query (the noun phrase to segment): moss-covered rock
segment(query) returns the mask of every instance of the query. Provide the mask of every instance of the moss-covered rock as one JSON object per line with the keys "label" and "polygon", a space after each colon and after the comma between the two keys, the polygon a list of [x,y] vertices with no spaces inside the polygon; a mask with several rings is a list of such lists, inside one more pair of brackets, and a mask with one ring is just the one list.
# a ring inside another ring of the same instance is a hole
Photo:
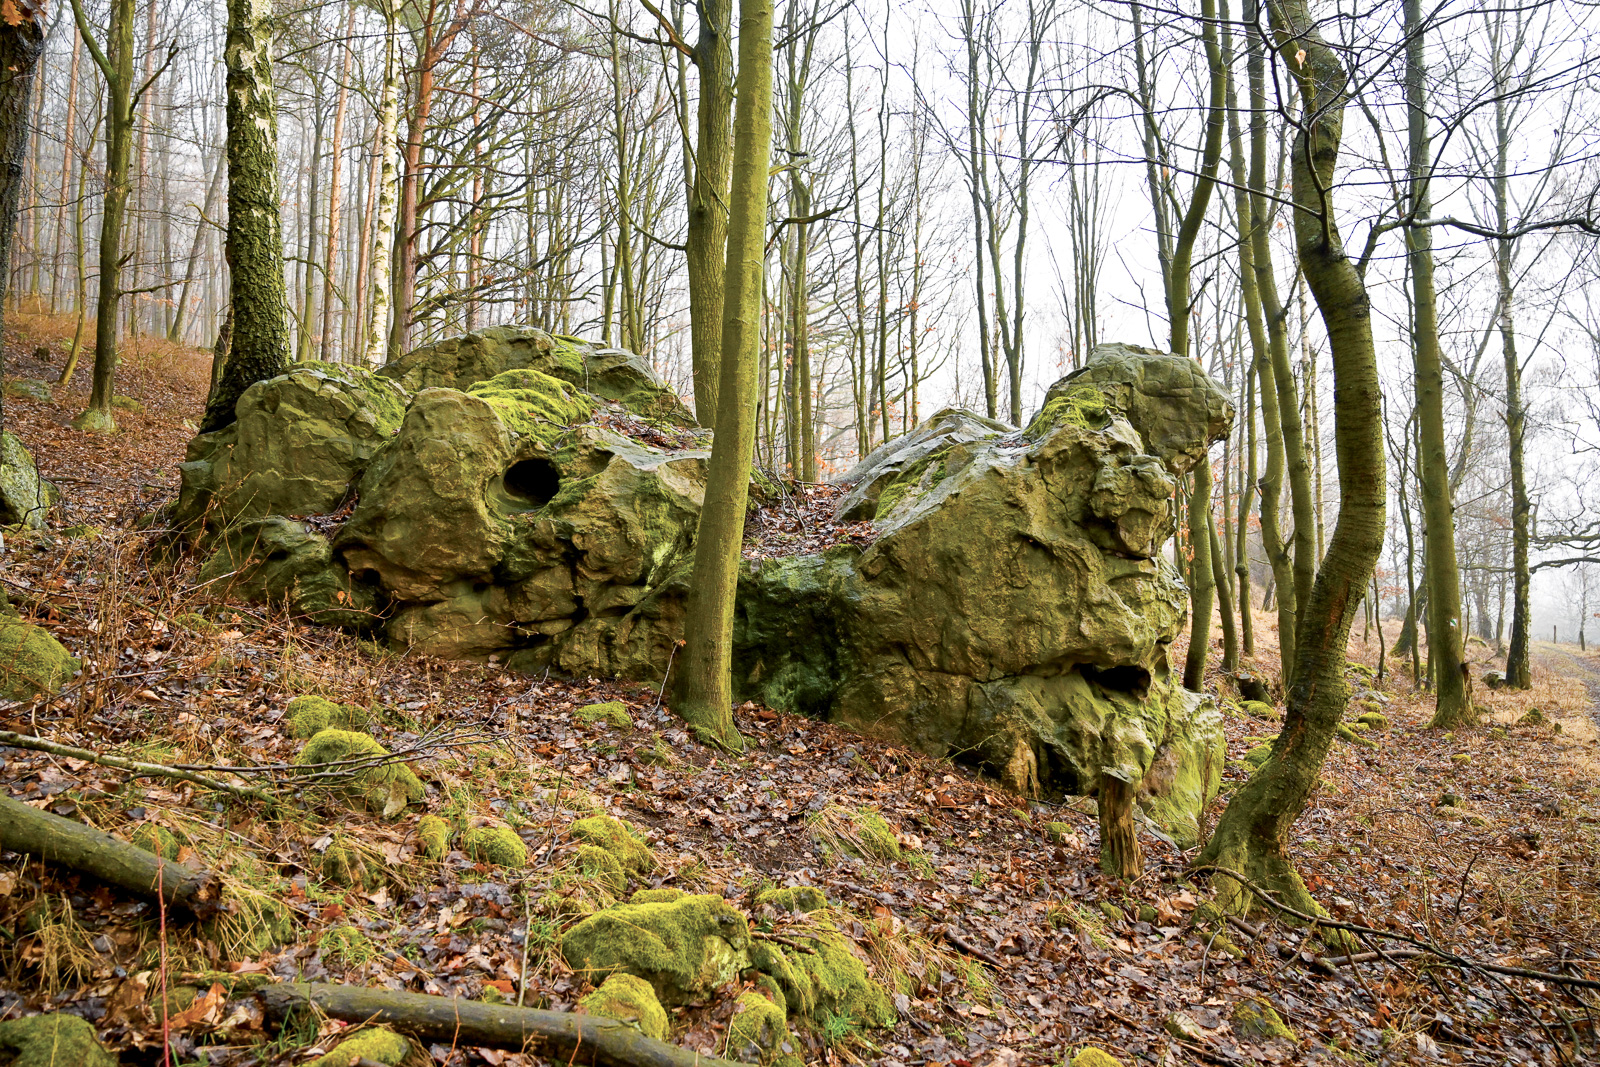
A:
{"label": "moss-covered rock", "polygon": [[610,701],[601,703],[591,704],[579,709],[577,715],[581,720],[591,723],[603,722],[617,729],[631,729],[634,723],[626,705],[621,701]]}
{"label": "moss-covered rock", "polygon": [[1046,822],[1043,828],[1047,840],[1055,844],[1064,844],[1076,838],[1076,831],[1070,823],[1056,821]]}
{"label": "moss-covered rock", "polygon": [[212,590],[252,602],[281,605],[315,623],[360,631],[371,629],[379,622],[376,590],[369,584],[354,581],[345,566],[337,559],[327,538],[300,521],[278,515],[239,522],[213,539],[214,550],[202,565],[199,579]]}
{"label": "moss-covered rock", "polygon": [[865,1027],[893,1027],[897,1017],[888,991],[870,976],[854,942],[840,931],[830,910],[815,911],[807,928],[791,930],[791,936],[811,951],[802,951],[769,941],[756,941],[751,948],[752,965],[772,978],[784,996],[788,1012],[821,1022],[829,1016],[848,1019],[854,1025]]}
{"label": "moss-covered rock", "polygon": [[1336,734],[1340,739],[1357,746],[1375,749],[1379,747],[1376,742],[1362,736],[1349,725],[1342,722],[1336,725]]}
{"label": "moss-covered rock", "polygon": [[616,973],[630,973],[650,983],[662,1004],[673,1006],[699,999],[729,981],[749,966],[749,928],[743,916],[719,896],[686,896],[671,902],[620,904],[596,913],[569,929],[562,938],[561,951],[569,967],[592,982],[599,983]]}
{"label": "moss-covered rock", "polygon": [[1276,708],[1266,702],[1253,700],[1244,700],[1240,705],[1244,712],[1254,718],[1273,720],[1280,718]]}
{"label": "moss-covered rock", "polygon": [[755,899],[756,906],[771,906],[781,911],[811,913],[821,911],[827,907],[826,896],[822,890],[813,886],[792,886],[787,887],[767,889],[758,893]]}
{"label": "moss-covered rock", "polygon": [[330,1052],[310,1061],[307,1067],[354,1067],[360,1060],[397,1067],[410,1052],[410,1044],[406,1038],[384,1027],[369,1027],[343,1040]]}
{"label": "moss-covered rock", "polygon": [[[425,790],[419,779],[404,763],[390,762],[357,770],[347,779],[342,779],[334,788],[339,795],[369,811],[394,813],[408,804],[422,800]],[[321,731],[308,740],[294,761],[297,765],[312,766],[387,757],[391,754],[370,734],[329,728]],[[334,771],[340,768],[328,767],[321,770]]]}
{"label": "moss-covered rock", "polygon": [[677,887],[660,887],[637,890],[630,898],[630,903],[670,903],[681,899],[689,894]]}
{"label": "moss-covered rock", "polygon": [[0,615],[0,697],[12,700],[24,700],[42,694],[56,694],[81,668],[81,662],[70,654],[48,631],[11,615]]}
{"label": "moss-covered rock", "polygon": [[1235,1032],[1246,1040],[1263,1041],[1274,1039],[1297,1040],[1295,1034],[1284,1022],[1274,1007],[1262,998],[1247,998],[1236,1003],[1231,1013],[1230,1020]]}
{"label": "moss-covered rock", "polygon": [[290,700],[282,720],[287,736],[297,739],[308,739],[325,729],[362,730],[368,725],[369,717],[367,710],[358,706],[337,703],[317,695],[303,695]]}
{"label": "moss-covered rock", "polygon": [[57,1011],[52,1013],[8,1020],[0,1023],[0,1052],[11,1054],[10,1067],[116,1067],[117,1057],[102,1046],[92,1025],[80,1017]]}
{"label": "moss-covered rock", "polygon": [[122,395],[115,395],[111,401],[111,405],[114,409],[134,414],[142,414],[145,410],[145,404],[136,398]]}
{"label": "moss-covered rock", "polygon": [[1273,746],[1272,742],[1264,742],[1254,746],[1246,752],[1242,758],[1243,762],[1252,770],[1257,769],[1266,763],[1271,754]]}
{"label": "moss-covered rock", "polygon": [[55,500],[52,488],[40,475],[32,455],[19,439],[8,431],[0,431],[0,526],[21,526],[28,529],[44,529],[49,510]]}
{"label": "moss-covered rock", "polygon": [[1048,399],[1030,422],[1025,432],[1026,436],[1035,438],[1044,436],[1063,424],[1085,429],[1097,429],[1103,427],[1110,419],[1104,394],[1092,384],[1079,384],[1067,388]]}
{"label": "moss-covered rock", "polygon": [[519,869],[527,865],[527,847],[515,831],[507,827],[486,827],[468,829],[463,839],[463,851],[476,862],[508,868]]}
{"label": "moss-covered rock", "polygon": [[648,846],[636,836],[626,824],[610,816],[598,815],[575,820],[568,830],[573,838],[611,853],[624,871],[636,874],[648,873],[656,867],[656,858]]}
{"label": "moss-covered rock", "polygon": [[1122,1062],[1114,1056],[1100,1048],[1092,1046],[1086,1046],[1074,1055],[1071,1061],[1071,1067],[1123,1067]]}
{"label": "moss-covered rock", "polygon": [[360,888],[368,886],[374,879],[359,852],[343,844],[336,843],[331,845],[322,853],[319,868],[323,878],[336,884]]}
{"label": "moss-covered rock", "polygon": [[608,890],[615,896],[621,896],[626,890],[627,876],[616,856],[607,850],[591,845],[584,844],[577,847],[576,864],[579,871]]}
{"label": "moss-covered rock", "polygon": [[40,379],[28,378],[14,378],[6,381],[0,392],[5,398],[26,399],[49,404],[53,399],[53,389],[51,383]]}
{"label": "moss-covered rock", "polygon": [[575,425],[586,421],[593,415],[593,402],[569,384],[537,370],[527,368],[506,371],[467,390],[468,394],[488,402],[508,430],[518,438],[537,442],[547,450],[554,450],[557,441]]}
{"label": "moss-covered rock", "polygon": [[616,973],[605,979],[595,991],[579,999],[578,1008],[585,1013],[624,1022],[635,1027],[647,1036],[660,1040],[666,1039],[669,1022],[668,1016],[650,984],[637,976],[626,973]]}
{"label": "moss-covered rock", "polygon": [[741,993],[735,1002],[734,1013],[728,1024],[725,1058],[741,1062],[766,1065],[799,1064],[798,1047],[789,1034],[784,1008],[760,991],[751,990]]}
{"label": "moss-covered rock", "polygon": [[1389,718],[1381,712],[1375,711],[1367,711],[1357,717],[1356,722],[1375,730],[1387,730],[1391,724]]}
{"label": "moss-covered rock", "polygon": [[418,821],[417,836],[423,847],[423,853],[428,859],[436,861],[442,860],[449,851],[451,833],[450,824],[444,819],[435,815],[425,815]]}

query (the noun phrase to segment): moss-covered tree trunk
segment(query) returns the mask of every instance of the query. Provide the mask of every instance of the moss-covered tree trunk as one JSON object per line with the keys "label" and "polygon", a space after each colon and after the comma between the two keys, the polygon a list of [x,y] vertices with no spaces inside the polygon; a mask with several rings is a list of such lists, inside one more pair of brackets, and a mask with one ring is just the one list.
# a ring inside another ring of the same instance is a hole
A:
{"label": "moss-covered tree trunk", "polygon": [[[12,19],[0,20],[0,333],[3,333],[5,304],[10,276],[10,251],[17,222],[27,149],[32,131],[29,112],[36,67],[44,48],[44,0],[11,0]],[[4,429],[3,409],[0,409],[0,432]],[[3,349],[0,349],[0,371],[3,371]]]}
{"label": "moss-covered tree trunk", "polygon": [[[1198,862],[1232,868],[1299,909],[1316,910],[1286,851],[1288,832],[1301,813],[1335,737],[1348,696],[1345,656],[1350,629],[1380,554],[1385,528],[1386,492],[1380,392],[1369,299],[1362,277],[1344,250],[1331,203],[1349,81],[1337,55],[1323,40],[1303,0],[1280,0],[1270,5],[1271,27],[1285,68],[1297,81],[1303,110],[1291,157],[1295,236],[1303,268],[1329,336],[1335,380],[1335,441],[1341,493],[1337,522],[1300,617],[1294,679],[1289,688],[1284,725],[1267,759],[1229,804]],[[1222,900],[1232,911],[1248,911],[1253,895],[1234,879],[1221,878]]]}
{"label": "moss-covered tree trunk", "polygon": [[134,0],[112,0],[106,46],[101,50],[79,0],[72,0],[74,14],[83,40],[106,83],[104,189],[98,263],[99,268],[96,319],[96,349],[89,406],[72,421],[76,428],[92,432],[113,432],[116,428],[111,412],[117,356],[117,326],[121,292],[122,246],[123,227],[130,190],[129,180],[135,105],[133,97]]}
{"label": "moss-covered tree trunk", "polygon": [[231,275],[232,349],[211,393],[201,430],[207,432],[232,424],[238,399],[249,386],[286,372],[290,359],[283,245],[277,165],[277,112],[271,71],[271,0],[228,0],[228,23],[224,57],[227,79],[228,225],[224,250]]}
{"label": "moss-covered tree trunk", "polygon": [[[1412,226],[1406,232],[1413,296],[1412,348],[1419,441],[1418,469],[1429,566],[1429,654],[1436,678],[1434,727],[1450,727],[1476,721],[1466,669],[1449,461],[1444,422],[1444,380],[1438,329],[1431,228]],[[1431,142],[1427,126],[1425,31],[1420,0],[1405,0],[1406,52],[1406,85],[1408,106],[1410,210],[1414,218],[1425,218],[1430,214]]]}
{"label": "moss-covered tree trunk", "polygon": [[686,640],[677,681],[674,708],[703,739],[735,750],[743,746],[732,719],[731,654],[733,616],[756,425],[756,382],[763,311],[763,275],[773,94],[772,47],[773,0],[740,0],[739,65],[726,262],[717,427],[697,535],[695,564],[687,611]]}
{"label": "moss-covered tree trunk", "polygon": [[686,237],[686,258],[689,284],[692,370],[696,416],[702,425],[714,428],[719,411],[720,366],[724,312],[724,277],[728,231],[728,193],[732,164],[732,146],[729,134],[733,106],[732,0],[699,0],[700,24],[693,57],[700,78],[696,120],[697,140],[690,183]]}

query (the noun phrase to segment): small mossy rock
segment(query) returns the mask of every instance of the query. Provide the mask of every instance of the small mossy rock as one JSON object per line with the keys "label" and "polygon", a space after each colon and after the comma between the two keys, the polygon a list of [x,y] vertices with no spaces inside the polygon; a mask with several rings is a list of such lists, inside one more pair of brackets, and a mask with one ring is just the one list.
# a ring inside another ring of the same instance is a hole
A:
{"label": "small mossy rock", "polygon": [[630,897],[630,903],[638,904],[647,903],[670,903],[679,900],[688,895],[684,890],[674,887],[645,888],[637,891]]}
{"label": "small mossy rock", "polygon": [[1491,690],[1498,690],[1504,688],[1506,684],[1506,677],[1504,673],[1496,670],[1485,671],[1481,678],[1484,685]]}
{"label": "small mossy rock", "polygon": [[143,402],[133,397],[119,395],[112,397],[111,406],[118,410],[135,414],[141,414],[146,410]]}
{"label": "small mossy rock", "polygon": [[656,858],[648,846],[636,837],[626,824],[610,816],[598,815],[574,821],[569,830],[571,837],[609,852],[617,859],[623,870],[635,874],[647,873],[656,867]]}
{"label": "small mossy rock", "polygon": [[760,991],[750,990],[741,994],[735,1001],[734,1012],[728,1023],[725,1057],[739,1062],[775,1065],[786,1059],[793,1059],[798,1051],[788,1031],[785,1009]]}
{"label": "small mossy rock", "polygon": [[129,839],[131,843],[144,850],[170,861],[176,861],[182,846],[173,833],[165,828],[152,823],[143,823],[133,831]]}
{"label": "small mossy rock", "polygon": [[1114,922],[1121,922],[1125,920],[1126,916],[1122,909],[1110,901],[1100,901],[1096,906],[1107,921]]}
{"label": "small mossy rock", "polygon": [[1340,722],[1336,727],[1337,736],[1346,742],[1363,747],[1374,749],[1379,747],[1377,743],[1360,735],[1347,724]]}
{"label": "small mossy rock", "polygon": [[629,1024],[648,1037],[663,1041],[668,1033],[669,1018],[650,984],[637,976],[626,973],[614,973],[593,992],[578,1000],[579,1009],[588,1014],[611,1019]]}
{"label": "small mossy rock", "polygon": [[436,815],[425,815],[418,821],[417,836],[423,847],[423,853],[429,859],[435,861],[442,860],[449,851],[451,833],[448,821]]}
{"label": "small mossy rock", "polygon": [[1367,711],[1357,717],[1356,722],[1374,730],[1387,730],[1391,724],[1390,719],[1380,711]]}
{"label": "small mossy rock", "polygon": [[0,615],[0,697],[12,700],[25,700],[38,695],[56,693],[81,669],[81,662],[70,654],[48,631],[14,616]]}
{"label": "small mossy rock", "polygon": [[8,1020],[0,1023],[0,1052],[8,1053],[15,1058],[7,1060],[10,1067],[116,1067],[119,1058],[101,1045],[94,1027],[82,1018],[59,1011],[48,1014]]}
{"label": "small mossy rock", "polygon": [[695,895],[668,902],[615,905],[590,916],[569,929],[562,937],[561,952],[569,967],[592,982],[602,982],[615,973],[630,973],[649,982],[664,1005],[675,1006],[705,997],[749,967],[749,930],[745,918],[719,895]]}
{"label": "small mossy rock", "polygon": [[88,408],[69,419],[69,425],[74,429],[84,433],[104,434],[108,435],[118,433],[118,428],[110,412]]}
{"label": "small mossy rock", "polygon": [[1457,766],[1466,766],[1472,762],[1472,756],[1467,753],[1457,753],[1452,755],[1451,759],[1453,764]]}
{"label": "small mossy rock", "polygon": [[1198,1045],[1203,1047],[1207,1042],[1208,1038],[1193,1017],[1184,1012],[1174,1011],[1165,1016],[1162,1024],[1165,1031],[1176,1039]]}
{"label": "small mossy rock", "polygon": [[1072,840],[1077,836],[1074,827],[1070,823],[1055,821],[1045,823],[1044,828],[1046,839],[1055,844],[1064,844]]}
{"label": "small mossy rock", "polygon": [[1518,719],[1517,725],[1528,726],[1544,725],[1549,721],[1540,708],[1535,707],[1529,709],[1525,714]]}
{"label": "small mossy rock", "polygon": [[367,710],[354,705],[340,704],[317,695],[302,695],[291,700],[287,707],[283,721],[287,736],[296,739],[308,739],[325,729],[362,730],[368,725],[369,716]]}
{"label": "small mossy rock", "polygon": [[215,549],[200,568],[200,580],[211,589],[254,602],[287,606],[290,611],[315,623],[359,631],[369,630],[379,623],[376,592],[370,585],[352,580],[349,571],[337,560],[328,539],[299,520],[276,516],[245,521],[231,527],[215,540]]}
{"label": "small mossy rock", "polygon": [[619,700],[588,705],[579,709],[577,713],[578,717],[588,723],[603,722],[617,729],[632,729],[633,721],[624,703]]}
{"label": "small mossy rock", "polygon": [[1261,1041],[1276,1039],[1297,1040],[1294,1032],[1286,1025],[1277,1011],[1270,1003],[1258,998],[1247,998],[1236,1003],[1230,1017],[1234,1031],[1246,1040]]}
{"label": "small mossy rock", "polygon": [[358,852],[339,844],[332,844],[323,852],[320,862],[320,871],[324,879],[335,884],[358,888],[368,887],[371,876],[368,869]]}
{"label": "small mossy rock", "polygon": [[1242,758],[1244,763],[1249,766],[1252,770],[1257,769],[1267,761],[1271,754],[1273,744],[1269,742],[1256,745],[1245,753]]}
{"label": "small mossy rock", "polygon": [[507,868],[520,869],[527,865],[527,847],[515,831],[507,827],[481,827],[467,830],[463,840],[463,851],[476,862]]}
{"label": "small mossy rock", "polygon": [[[785,986],[784,990],[792,1006],[801,1005],[817,1022],[829,1014],[849,1017],[858,1025],[870,1027],[892,1027],[898,1019],[888,991],[869,975],[854,943],[824,919],[821,933],[805,935],[804,942],[813,952],[778,949],[793,969],[808,981],[798,997]],[[773,974],[780,984],[784,984],[781,974]]]}
{"label": "small mossy rock", "polygon": [[592,845],[582,844],[577,849],[577,868],[585,876],[597,882],[616,896],[621,896],[626,890],[627,876],[617,858],[609,851]]}
{"label": "small mossy rock", "polygon": [[1278,712],[1272,705],[1262,701],[1252,700],[1244,700],[1240,705],[1244,712],[1252,717],[1269,720],[1275,720],[1279,718]]}
{"label": "small mossy rock", "polygon": [[202,613],[190,611],[177,614],[173,616],[171,621],[182,628],[196,634],[203,636],[213,635],[221,631],[221,627],[215,622],[206,618]]}
{"label": "small mossy rock", "polygon": [[821,911],[827,907],[826,896],[822,890],[813,886],[794,886],[763,890],[756,895],[755,902],[758,906],[771,906],[781,911],[811,913]]}
{"label": "small mossy rock", "polygon": [[1138,908],[1137,915],[1139,921],[1147,923],[1153,923],[1157,921],[1159,917],[1157,910],[1153,905],[1145,904],[1141,904]]}
{"label": "small mossy rock", "polygon": [[1123,1067],[1122,1062],[1111,1054],[1097,1047],[1089,1046],[1082,1049],[1074,1055],[1071,1061],[1071,1067]]}
{"label": "small mossy rock", "polygon": [[[335,787],[342,796],[372,812],[394,814],[407,804],[422,800],[425,793],[422,783],[404,763],[387,763],[360,770],[345,784]],[[293,762],[299,765],[335,764],[342,761],[390,756],[388,750],[369,734],[329,728],[321,731],[308,740]]]}
{"label": "small mossy rock", "polygon": [[47,403],[53,401],[53,390],[51,384],[43,380],[30,378],[15,378],[5,382],[2,392],[5,398],[24,399]]}
{"label": "small mossy rock", "polygon": [[331,1051],[309,1062],[305,1067],[354,1067],[360,1060],[397,1067],[410,1052],[410,1042],[403,1036],[383,1027],[369,1027],[342,1041]]}
{"label": "small mossy rock", "polygon": [[1006,424],[960,409],[941,409],[909,433],[895,438],[869,455],[850,472],[851,487],[840,500],[835,512],[840,519],[851,521],[872,519],[893,509],[893,502],[887,508],[882,505],[883,494],[895,484],[921,480],[916,476],[934,461],[931,457],[947,455],[964,445],[980,442],[1011,430]]}

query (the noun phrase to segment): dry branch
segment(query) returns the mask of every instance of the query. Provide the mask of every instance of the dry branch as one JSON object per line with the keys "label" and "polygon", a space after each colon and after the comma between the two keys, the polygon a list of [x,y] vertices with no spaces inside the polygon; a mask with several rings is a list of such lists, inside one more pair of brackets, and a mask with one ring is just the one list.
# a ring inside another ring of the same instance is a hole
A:
{"label": "dry branch", "polygon": [[274,803],[279,802],[277,798],[257,788],[237,785],[201,775],[190,770],[132,760],[66,745],[29,735],[0,730],[0,745],[40,751],[66,758],[82,760],[130,772],[137,777],[160,777],[184,781],[245,799]]}
{"label": "dry branch", "polygon": [[116,839],[96,829],[29,806],[8,797],[0,796],[0,848],[34,857],[91,876],[103,882],[148,897],[162,896],[167,905],[205,920],[221,911],[221,884],[213,874],[166,860],[137,846]]}
{"label": "dry branch", "polygon": [[347,1022],[385,1024],[428,1041],[461,1046],[489,1047],[528,1052],[567,1064],[600,1067],[735,1067],[732,1063],[648,1037],[626,1024],[596,1016],[493,1004],[467,1000],[320,983],[286,983],[264,987],[254,993],[267,1016],[279,1020],[296,1008],[313,1006],[327,1016]]}

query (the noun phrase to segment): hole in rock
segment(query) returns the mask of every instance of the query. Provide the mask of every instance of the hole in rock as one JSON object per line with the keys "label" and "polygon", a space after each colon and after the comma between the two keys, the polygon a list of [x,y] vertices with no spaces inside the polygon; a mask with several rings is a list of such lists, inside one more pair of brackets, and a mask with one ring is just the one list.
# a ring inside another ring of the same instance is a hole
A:
{"label": "hole in rock", "polygon": [[287,549],[278,549],[271,552],[265,557],[266,561],[274,563],[283,562],[289,559],[291,554]]}
{"label": "hole in rock", "polygon": [[537,506],[543,506],[556,496],[560,488],[561,478],[559,470],[548,460],[540,458],[530,458],[513,464],[503,475],[503,484],[506,492],[512,496],[531,502]]}
{"label": "hole in rock", "polygon": [[1130,665],[1101,669],[1086,665],[1080,668],[1081,672],[1086,679],[1109,691],[1127,693],[1141,699],[1148,695],[1151,679],[1149,672],[1142,667]]}

